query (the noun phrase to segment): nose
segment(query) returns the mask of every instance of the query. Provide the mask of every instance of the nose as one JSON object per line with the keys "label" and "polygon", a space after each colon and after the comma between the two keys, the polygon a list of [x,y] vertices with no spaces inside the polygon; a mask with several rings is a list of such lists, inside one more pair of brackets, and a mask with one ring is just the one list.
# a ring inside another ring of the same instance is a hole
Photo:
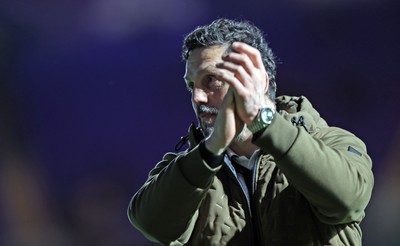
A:
{"label": "nose", "polygon": [[207,103],[208,100],[207,93],[203,90],[199,88],[195,88],[193,89],[192,98],[193,102],[197,104],[203,104]]}

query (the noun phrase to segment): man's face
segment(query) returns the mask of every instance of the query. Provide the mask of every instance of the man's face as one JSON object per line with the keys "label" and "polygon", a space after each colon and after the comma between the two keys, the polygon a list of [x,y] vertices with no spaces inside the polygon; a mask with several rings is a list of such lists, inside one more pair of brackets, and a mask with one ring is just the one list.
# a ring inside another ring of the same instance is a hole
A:
{"label": "man's face", "polygon": [[200,125],[205,135],[208,136],[212,133],[217,114],[224,97],[226,94],[228,89],[228,85],[222,81],[217,80],[214,75],[216,70],[216,64],[222,62],[222,56],[225,52],[228,46],[224,45],[213,46],[202,48],[197,48],[191,51],[186,63],[186,69],[184,78],[188,89],[192,95],[191,99],[192,101],[192,105]]}

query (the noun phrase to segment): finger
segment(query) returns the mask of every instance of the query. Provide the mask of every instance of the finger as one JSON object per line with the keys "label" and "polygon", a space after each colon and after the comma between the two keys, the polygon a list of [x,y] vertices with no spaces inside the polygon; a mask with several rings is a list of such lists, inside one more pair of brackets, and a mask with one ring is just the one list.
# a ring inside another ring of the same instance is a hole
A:
{"label": "finger", "polygon": [[228,62],[229,62],[242,66],[245,70],[250,76],[253,74],[255,69],[256,69],[248,55],[232,52],[228,54],[227,54],[222,57],[223,61]]}
{"label": "finger", "polygon": [[233,87],[234,92],[239,95],[244,95],[246,90],[245,86],[239,80],[233,73],[225,69],[218,69],[218,71],[214,73],[215,78],[228,84],[232,89]]}
{"label": "finger", "polygon": [[207,140],[207,145],[209,149],[214,149],[214,153],[222,153],[229,145],[235,136],[236,134],[235,123],[236,125],[235,116],[235,109],[233,93],[231,88],[230,88],[224,98],[218,113],[214,126],[214,130],[211,135]]}
{"label": "finger", "polygon": [[223,100],[219,113],[217,117],[217,121],[222,122],[222,125],[224,130],[222,131],[229,131],[232,129],[227,129],[226,124],[233,124],[234,121],[235,123],[235,113],[234,94],[232,88],[229,88]]}
{"label": "finger", "polygon": [[240,82],[245,85],[246,81],[248,81],[252,78],[251,77],[242,65],[225,61],[227,62],[224,62],[216,64],[217,69],[218,68],[227,70],[231,72],[239,81]]}
{"label": "finger", "polygon": [[232,106],[234,102],[234,97],[232,88],[229,88],[223,100],[222,105],[223,108],[232,107]]}
{"label": "finger", "polygon": [[265,69],[262,59],[261,54],[259,50],[245,43],[239,42],[235,42],[232,44],[232,48],[236,51],[240,53],[246,54],[250,59],[255,67],[261,69]]}

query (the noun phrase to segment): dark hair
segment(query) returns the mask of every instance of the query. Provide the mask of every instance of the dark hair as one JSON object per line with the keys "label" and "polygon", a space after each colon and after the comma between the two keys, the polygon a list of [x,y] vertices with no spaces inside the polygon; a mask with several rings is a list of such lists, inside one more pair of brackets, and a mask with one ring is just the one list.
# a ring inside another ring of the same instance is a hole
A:
{"label": "dark hair", "polygon": [[206,47],[216,45],[231,44],[237,41],[246,43],[259,50],[261,54],[263,62],[269,77],[269,82],[268,95],[271,100],[275,101],[276,86],[276,82],[275,78],[276,74],[276,68],[275,57],[271,49],[265,39],[261,30],[248,21],[236,21],[222,18],[214,21],[211,24],[203,26],[199,26],[185,37],[182,52],[182,56],[184,60],[187,60],[191,51],[197,48]]}

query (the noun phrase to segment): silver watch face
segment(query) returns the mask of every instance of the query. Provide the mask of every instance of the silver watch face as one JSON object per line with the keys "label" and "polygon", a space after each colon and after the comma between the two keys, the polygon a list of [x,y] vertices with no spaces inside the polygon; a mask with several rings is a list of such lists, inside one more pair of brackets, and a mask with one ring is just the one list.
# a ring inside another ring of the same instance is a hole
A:
{"label": "silver watch face", "polygon": [[263,108],[261,112],[260,113],[260,118],[263,122],[267,124],[271,124],[272,120],[273,120],[274,112],[269,108]]}

